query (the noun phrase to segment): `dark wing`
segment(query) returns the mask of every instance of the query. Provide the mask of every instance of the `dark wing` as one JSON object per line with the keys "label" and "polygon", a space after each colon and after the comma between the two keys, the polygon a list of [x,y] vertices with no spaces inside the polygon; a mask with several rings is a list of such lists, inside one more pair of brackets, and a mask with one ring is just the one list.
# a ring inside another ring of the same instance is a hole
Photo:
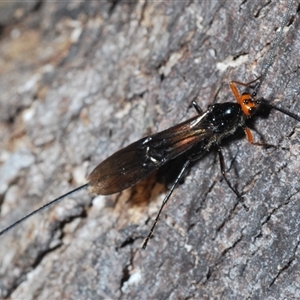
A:
{"label": "dark wing", "polygon": [[134,185],[139,181],[145,178],[158,168],[168,161],[174,158],[188,150],[197,143],[210,136],[213,132],[207,128],[203,128],[203,120],[208,112],[202,115],[195,117],[161,132],[152,135],[141,139],[118,151],[99,164],[91,173],[88,177],[89,191],[95,194],[107,195],[119,192]]}

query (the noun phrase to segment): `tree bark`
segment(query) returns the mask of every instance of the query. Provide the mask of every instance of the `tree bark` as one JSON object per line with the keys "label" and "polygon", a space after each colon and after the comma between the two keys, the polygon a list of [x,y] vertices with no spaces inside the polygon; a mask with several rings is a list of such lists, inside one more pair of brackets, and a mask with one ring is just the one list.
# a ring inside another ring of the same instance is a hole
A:
{"label": "tree bark", "polygon": [[[85,178],[96,165],[114,152],[144,136],[166,129],[197,114],[190,104],[194,99],[204,111],[212,103],[235,101],[227,84],[232,80],[248,82],[260,75],[266,62],[287,6],[287,1],[263,1],[114,1],[54,2],[40,1],[28,7],[2,6],[8,14],[1,14],[0,115],[1,136],[0,177],[1,229],[51,200],[85,183]],[[28,220],[0,238],[0,298],[21,299],[266,299],[299,298],[299,247],[300,235],[299,170],[299,123],[280,112],[272,111],[267,118],[258,116],[252,124],[255,140],[277,145],[276,149],[251,146],[240,134],[223,143],[228,179],[243,196],[243,203],[239,201],[222,178],[216,153],[212,151],[192,167],[172,196],[160,219],[146,250],[141,250],[141,245],[149,230],[169,186],[160,182],[161,175],[168,182],[175,175],[167,168],[117,195],[93,197],[83,190]],[[294,0],[291,14],[271,67],[258,95],[299,115],[300,27],[297,4]]]}

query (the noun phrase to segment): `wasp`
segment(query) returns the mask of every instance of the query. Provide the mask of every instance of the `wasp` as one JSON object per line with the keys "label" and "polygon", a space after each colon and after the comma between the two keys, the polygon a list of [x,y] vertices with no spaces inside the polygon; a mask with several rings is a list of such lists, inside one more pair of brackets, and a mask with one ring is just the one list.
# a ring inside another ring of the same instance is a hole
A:
{"label": "wasp", "polygon": [[248,87],[254,82],[244,83],[237,81],[231,81],[229,85],[237,103],[232,102],[218,103],[211,105],[204,113],[195,101],[191,102],[199,115],[163,131],[143,138],[118,151],[99,164],[90,174],[87,179],[87,183],[63,195],[32,212],[0,232],[0,236],[33,215],[39,212],[49,206],[82,189],[87,189],[91,194],[102,195],[108,195],[120,192],[131,187],[148,176],[163,165],[179,156],[188,152],[189,155],[175,181],[164,199],[148,235],[143,244],[142,248],[145,249],[157,223],[160,215],[164,207],[167,203],[172,193],[186,170],[192,162],[200,159],[213,147],[217,148],[220,163],[220,167],[222,175],[231,190],[240,198],[239,194],[232,186],[226,175],[224,157],[222,152],[221,143],[224,138],[231,136],[241,127],[244,131],[247,139],[252,145],[265,146],[274,146],[269,144],[254,142],[253,136],[250,129],[246,126],[246,121],[254,116],[256,112],[265,107],[279,111],[300,122],[300,117],[283,108],[272,105],[262,98],[258,99],[253,94],[246,92],[240,94],[237,85]]}
{"label": "wasp", "polygon": [[[237,81],[231,81],[229,85],[236,102],[217,103],[210,106],[203,112],[196,102],[191,102],[198,115],[163,131],[145,137],[114,153],[98,165],[87,178],[87,183],[51,201],[17,221],[0,232],[0,236],[40,211],[82,189],[87,189],[91,194],[102,195],[108,195],[120,192],[135,185],[168,162],[184,154],[188,154],[187,158],[169,191],[164,199],[142,248],[145,249],[153,233],[162,211],[185,172],[192,162],[200,159],[212,149],[216,147],[219,158],[221,173],[228,186],[240,200],[240,195],[227,178],[224,157],[222,151],[221,144],[224,139],[235,134],[238,129],[242,128],[250,144],[259,146],[274,147],[270,144],[255,142],[251,131],[247,126],[247,120],[252,118],[259,111],[263,108],[274,109],[300,122],[299,116],[283,108],[271,104],[263,98],[257,98],[257,94],[271,64],[291,7],[292,0],[290,0],[287,12],[281,25],[281,29],[271,52],[269,60],[265,66],[262,76],[248,83],[244,83]],[[240,93],[238,86],[246,87],[246,92]],[[255,89],[252,93],[247,89]]]}

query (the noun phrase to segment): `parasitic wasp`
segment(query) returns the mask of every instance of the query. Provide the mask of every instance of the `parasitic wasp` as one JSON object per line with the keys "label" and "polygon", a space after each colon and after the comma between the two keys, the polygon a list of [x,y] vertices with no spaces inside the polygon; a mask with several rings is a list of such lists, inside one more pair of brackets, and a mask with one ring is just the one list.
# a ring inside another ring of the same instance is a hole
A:
{"label": "parasitic wasp", "polygon": [[[237,81],[231,81],[229,85],[236,102],[217,103],[210,106],[204,113],[194,100],[192,104],[197,113],[195,117],[162,131],[143,138],[118,151],[99,164],[90,174],[87,178],[87,183],[51,201],[20,219],[0,232],[0,236],[40,211],[82,189],[87,189],[90,193],[98,195],[108,195],[120,192],[134,185],[168,162],[183,154],[188,153],[188,157],[163,201],[147,237],[144,242],[142,247],[144,250],[153,233],[162,211],[185,172],[192,162],[200,159],[212,149],[216,147],[219,158],[221,173],[228,186],[239,199],[241,197],[237,190],[232,186],[226,175],[224,157],[222,152],[221,143],[224,139],[233,135],[239,129],[243,130],[249,143],[253,145],[270,147],[274,145],[255,142],[251,132],[247,125],[247,120],[252,118],[255,114],[263,108],[276,110],[300,122],[300,117],[284,108],[271,104],[263,98],[257,98],[258,91],[272,63],[277,48],[292,5],[292,0],[288,4],[287,12],[282,23],[268,60],[260,77],[249,83],[244,83]],[[240,93],[238,86],[246,87],[246,92]]]}

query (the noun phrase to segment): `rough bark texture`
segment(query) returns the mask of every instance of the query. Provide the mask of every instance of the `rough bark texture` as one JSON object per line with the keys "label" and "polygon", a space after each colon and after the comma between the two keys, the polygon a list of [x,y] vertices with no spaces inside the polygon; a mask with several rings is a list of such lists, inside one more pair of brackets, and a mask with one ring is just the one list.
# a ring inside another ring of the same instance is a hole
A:
{"label": "rough bark texture", "polygon": [[[102,1],[70,1],[26,3],[19,7],[9,3],[1,4],[0,85],[0,124],[1,136],[0,177],[1,229],[50,200],[84,183],[86,175],[101,161],[122,147],[148,134],[159,131],[195,115],[195,111],[189,107],[193,99],[204,109],[213,102],[235,101],[227,85],[230,80],[250,81],[261,73],[287,5],[287,1]],[[82,191],[32,218],[0,238],[0,297],[15,299],[277,299],[300,297],[300,273],[299,250],[300,234],[299,169],[300,135],[296,121],[278,112],[271,112],[268,118],[255,118],[255,137],[279,146],[278,150],[250,146],[244,138],[233,139],[224,145],[229,180],[243,195],[246,210],[221,178],[218,161],[213,152],[197,163],[188,173],[183,184],[176,189],[157,226],[154,237],[144,252],[139,249],[165,194],[166,189],[155,176],[120,194],[94,198]],[[292,15],[272,66],[259,94],[272,102],[285,107],[299,114],[300,21],[294,1]]]}

